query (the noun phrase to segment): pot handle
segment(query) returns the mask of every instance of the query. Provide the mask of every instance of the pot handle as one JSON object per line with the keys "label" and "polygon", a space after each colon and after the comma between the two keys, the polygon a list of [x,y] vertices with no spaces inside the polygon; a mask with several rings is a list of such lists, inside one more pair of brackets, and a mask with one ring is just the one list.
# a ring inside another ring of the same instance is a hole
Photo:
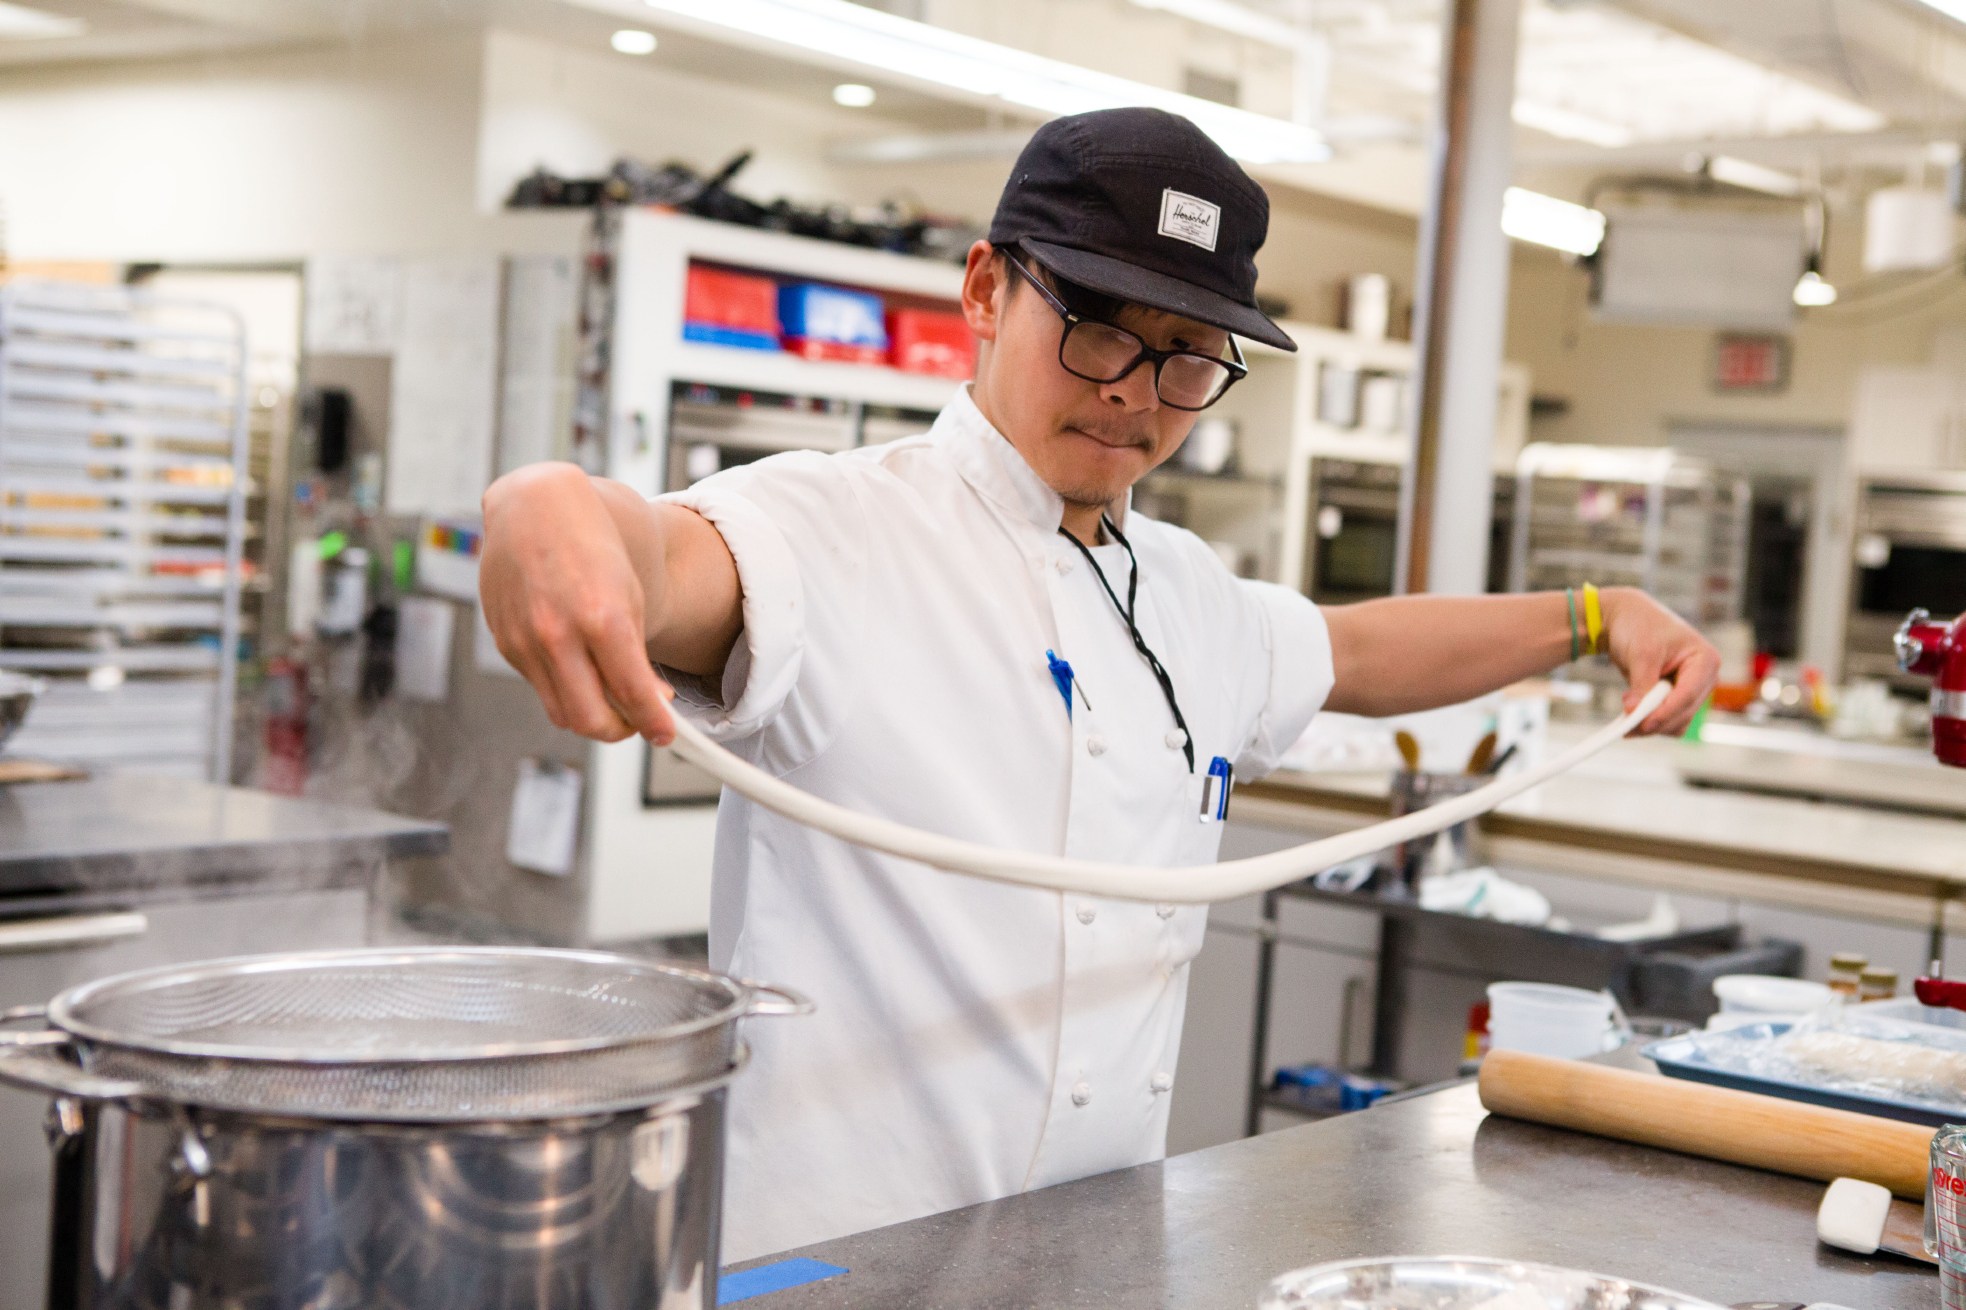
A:
{"label": "pot handle", "polygon": [[750,992],[745,1017],[777,1017],[809,1014],[816,1008],[814,1002],[799,992],[776,985],[738,978],[738,983]]}
{"label": "pot handle", "polygon": [[[47,1023],[47,1007],[43,1005],[27,1005],[0,1010],[0,1047],[40,1047],[66,1045],[70,1035],[62,1030],[49,1027]],[[30,1021],[40,1024],[40,1030],[31,1032],[6,1032],[5,1028]]]}
{"label": "pot handle", "polygon": [[[101,1101],[126,1101],[144,1098],[146,1091],[144,1084],[96,1076],[63,1059],[45,1052],[47,1034],[32,1034],[19,1044],[0,1047],[0,1082],[22,1089],[54,1095]],[[65,1042],[67,1035],[55,1033],[56,1041]]]}

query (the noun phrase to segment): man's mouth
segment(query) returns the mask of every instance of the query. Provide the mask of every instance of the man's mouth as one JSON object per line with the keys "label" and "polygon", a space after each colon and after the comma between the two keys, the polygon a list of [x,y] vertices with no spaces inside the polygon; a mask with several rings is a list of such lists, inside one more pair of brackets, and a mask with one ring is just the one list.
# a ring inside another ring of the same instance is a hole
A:
{"label": "man's mouth", "polygon": [[1068,427],[1066,431],[1090,440],[1114,450],[1150,448],[1150,443],[1131,437],[1119,434],[1104,434],[1075,427]]}

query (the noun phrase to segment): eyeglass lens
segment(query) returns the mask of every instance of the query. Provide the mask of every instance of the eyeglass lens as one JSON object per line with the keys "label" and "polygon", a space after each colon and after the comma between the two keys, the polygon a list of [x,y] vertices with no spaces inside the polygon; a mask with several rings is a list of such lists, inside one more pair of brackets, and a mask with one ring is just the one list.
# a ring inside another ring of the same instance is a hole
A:
{"label": "eyeglass lens", "polygon": [[[1070,325],[1061,348],[1061,360],[1069,371],[1094,382],[1113,382],[1126,374],[1141,358],[1145,344],[1131,332],[1093,321],[1081,321]],[[1158,371],[1158,391],[1161,401],[1178,408],[1199,409],[1215,400],[1230,382],[1231,372],[1225,363],[1201,355],[1184,353],[1167,356]]]}

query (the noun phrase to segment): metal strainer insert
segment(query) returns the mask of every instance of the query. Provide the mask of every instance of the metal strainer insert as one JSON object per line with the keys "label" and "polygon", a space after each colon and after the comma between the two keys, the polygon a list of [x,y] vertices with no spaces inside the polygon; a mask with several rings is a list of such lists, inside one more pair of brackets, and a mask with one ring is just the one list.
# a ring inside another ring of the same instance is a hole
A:
{"label": "metal strainer insert", "polygon": [[797,1013],[811,1007],[792,993],[716,974],[608,953],[549,949],[443,947],[322,952],[242,958],[131,973],[70,989],[49,1004],[48,1019],[72,1041],[84,1071],[98,1078],[142,1085],[142,1097],[242,1111],[350,1120],[433,1121],[560,1118],[648,1105],[669,1091],[724,1077],[739,1058],[736,1020],[747,1015]]}

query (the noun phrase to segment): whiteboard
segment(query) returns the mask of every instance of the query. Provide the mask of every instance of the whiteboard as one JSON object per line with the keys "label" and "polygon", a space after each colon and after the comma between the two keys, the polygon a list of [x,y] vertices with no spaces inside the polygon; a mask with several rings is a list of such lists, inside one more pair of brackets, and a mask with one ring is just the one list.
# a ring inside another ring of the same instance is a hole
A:
{"label": "whiteboard", "polygon": [[475,514],[493,468],[500,266],[496,256],[436,258],[404,262],[399,330],[392,371],[385,506],[392,515]]}
{"label": "whiteboard", "polygon": [[499,407],[497,471],[502,474],[531,463],[568,458],[571,441],[578,262],[573,257],[558,255],[520,255],[507,260]]}
{"label": "whiteboard", "polygon": [[402,293],[402,268],[395,258],[367,256],[325,255],[307,259],[304,269],[304,347],[307,352],[364,355],[388,355],[397,345]]}

